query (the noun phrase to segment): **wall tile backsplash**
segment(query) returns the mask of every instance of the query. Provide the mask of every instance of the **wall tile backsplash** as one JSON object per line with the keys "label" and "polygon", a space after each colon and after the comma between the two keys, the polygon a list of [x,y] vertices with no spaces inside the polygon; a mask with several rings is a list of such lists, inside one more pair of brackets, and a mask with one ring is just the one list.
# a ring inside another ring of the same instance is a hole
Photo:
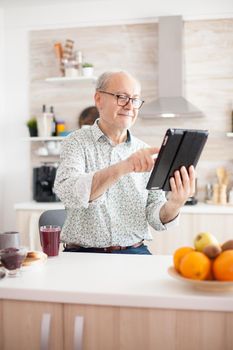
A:
{"label": "wall tile backsplash", "polygon": [[[142,85],[142,96],[147,102],[157,97],[158,71],[158,23],[153,23],[87,27],[33,31],[30,34],[30,109],[31,115],[38,115],[41,111],[42,105],[54,106],[57,119],[65,119],[68,129],[74,129],[78,127],[78,116],[85,107],[93,104],[94,84],[86,82],[49,83],[45,82],[45,78],[57,76],[60,74],[55,63],[55,57],[53,46],[55,42],[65,42],[68,38],[74,40],[76,50],[81,50],[85,61],[94,63],[94,74],[97,76],[106,70],[117,69],[127,70],[138,77]],[[202,110],[206,116],[201,119],[167,119],[147,120],[139,118],[133,129],[134,134],[151,145],[160,146],[165,130],[169,127],[192,128],[201,128],[209,130],[210,136],[197,168],[199,197],[202,199],[204,195],[204,187],[206,183],[216,181],[215,169],[219,166],[226,166],[231,172],[231,186],[233,182],[233,138],[227,138],[226,133],[231,130],[231,113],[233,98],[233,19],[221,19],[217,20],[184,21],[184,90],[187,99]]]}

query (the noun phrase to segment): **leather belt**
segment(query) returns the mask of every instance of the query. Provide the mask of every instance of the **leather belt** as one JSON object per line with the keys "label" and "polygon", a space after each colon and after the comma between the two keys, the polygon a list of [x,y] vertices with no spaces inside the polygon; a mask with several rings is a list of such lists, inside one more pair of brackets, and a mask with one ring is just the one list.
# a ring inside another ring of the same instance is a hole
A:
{"label": "leather belt", "polygon": [[72,249],[86,249],[86,250],[106,253],[110,253],[113,251],[120,250],[124,250],[130,248],[136,248],[140,247],[143,243],[143,240],[139,242],[130,246],[113,246],[101,248],[95,247],[83,247],[77,244],[64,244],[65,248]]}

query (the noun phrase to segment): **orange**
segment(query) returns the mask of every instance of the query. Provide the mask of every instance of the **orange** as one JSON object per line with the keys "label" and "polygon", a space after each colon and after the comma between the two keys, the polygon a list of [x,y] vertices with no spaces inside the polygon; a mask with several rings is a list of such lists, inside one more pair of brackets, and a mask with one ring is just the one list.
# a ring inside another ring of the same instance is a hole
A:
{"label": "orange", "polygon": [[183,246],[185,247],[181,247],[177,249],[176,249],[173,255],[173,261],[175,268],[178,272],[180,271],[179,269],[180,263],[183,257],[188,253],[192,251],[194,251],[195,250],[191,247]]}
{"label": "orange", "polygon": [[194,251],[186,254],[182,259],[180,265],[180,271],[182,275],[183,276],[190,279],[200,280],[204,280],[210,278],[211,268],[211,263],[209,258],[204,254],[200,252]]}
{"label": "orange", "polygon": [[233,281],[233,250],[226,250],[219,254],[217,258],[214,260],[213,265],[213,271],[215,279],[221,281]]}

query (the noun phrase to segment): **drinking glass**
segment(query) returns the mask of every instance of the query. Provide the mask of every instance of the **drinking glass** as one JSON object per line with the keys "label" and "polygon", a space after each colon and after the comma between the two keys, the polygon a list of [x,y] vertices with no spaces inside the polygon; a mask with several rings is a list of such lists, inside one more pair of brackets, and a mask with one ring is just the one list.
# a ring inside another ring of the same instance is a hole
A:
{"label": "drinking glass", "polygon": [[20,234],[19,232],[9,231],[10,232],[6,232],[0,233],[0,250],[3,249],[11,247],[19,248],[20,246]]}
{"label": "drinking glass", "polygon": [[43,252],[49,256],[50,257],[54,256],[58,256],[59,252],[60,237],[61,227],[56,225],[47,225],[43,226],[40,226],[40,240]]}
{"label": "drinking glass", "polygon": [[8,276],[11,277],[15,277],[20,276],[20,269],[23,262],[27,254],[27,248],[25,247],[18,247],[20,248],[12,247],[8,247],[10,248],[5,248],[0,250],[0,256],[1,262],[3,266],[8,272]]}

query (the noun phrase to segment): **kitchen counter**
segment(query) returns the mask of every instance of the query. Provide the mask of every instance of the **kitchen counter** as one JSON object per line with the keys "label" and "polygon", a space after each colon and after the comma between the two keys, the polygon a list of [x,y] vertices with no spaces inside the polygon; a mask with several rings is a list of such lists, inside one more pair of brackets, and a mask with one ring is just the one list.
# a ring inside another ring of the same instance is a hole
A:
{"label": "kitchen counter", "polygon": [[197,290],[192,287],[174,279],[168,275],[167,270],[172,263],[172,256],[143,256],[104,254],[72,253],[62,253],[57,257],[50,258],[43,266],[24,267],[20,278],[5,278],[0,281],[0,299],[11,299],[50,302],[73,303],[95,305],[105,305],[133,307],[193,310],[204,310],[233,312],[233,291],[221,293],[217,292],[205,292]]}
{"label": "kitchen counter", "polygon": [[37,210],[38,211],[43,211],[53,209],[64,209],[64,204],[63,206],[62,202],[42,202],[30,201],[28,202],[23,202],[17,203],[14,205],[14,209],[17,211],[22,210],[33,211]]}
{"label": "kitchen counter", "polygon": [[[179,226],[170,229],[166,231],[156,231],[151,228],[151,230],[153,237],[153,241],[148,242],[149,248],[153,254],[172,254],[177,247],[184,245],[192,245],[194,237],[201,231],[208,231],[215,235],[219,242],[224,242],[229,239],[233,239],[232,233],[233,221],[233,206],[228,205],[224,206],[213,205],[202,203],[198,203],[197,205],[189,206],[185,206],[181,208],[180,222]],[[16,216],[16,230],[20,231],[22,244],[27,246],[34,250],[40,249],[40,244],[38,232],[38,223],[41,213],[46,210],[53,209],[63,209],[64,207],[61,202],[49,203],[40,203],[33,201],[29,202],[24,202],[15,204]]]}
{"label": "kitchen counter", "polygon": [[[199,214],[197,213],[206,214],[204,213],[211,214],[233,214],[233,205],[214,205],[203,203],[199,202],[201,203],[199,203],[195,205],[187,205],[182,207],[181,212],[184,213],[188,213],[186,214],[192,213]],[[63,209],[64,205],[60,202],[54,202],[50,203],[30,201],[28,202],[15,203],[14,208],[16,211],[21,210],[27,210],[31,211],[38,210],[61,209]]]}

